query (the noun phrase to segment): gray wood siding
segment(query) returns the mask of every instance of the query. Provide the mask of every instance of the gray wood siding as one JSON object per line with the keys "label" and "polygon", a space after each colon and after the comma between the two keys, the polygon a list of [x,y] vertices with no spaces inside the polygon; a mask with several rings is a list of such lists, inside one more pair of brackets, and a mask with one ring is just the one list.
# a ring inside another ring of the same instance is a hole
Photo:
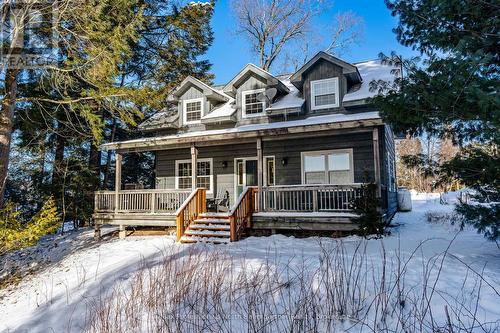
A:
{"label": "gray wood siding", "polygon": [[[364,182],[366,173],[370,180],[374,178],[373,147],[371,133],[354,134],[318,137],[313,137],[306,139],[286,140],[263,142],[263,156],[275,156],[275,169],[276,185],[290,185],[302,183],[301,164],[301,152],[326,150],[337,149],[353,148],[354,178],[354,182]],[[282,162],[285,157],[288,163],[283,167]]]}
{"label": "gray wood siding", "polygon": [[181,100],[186,100],[204,97],[203,92],[196,87],[192,86],[191,86],[178,98]]}
{"label": "gray wood siding", "polygon": [[[208,147],[202,147],[198,149],[198,158],[213,158],[214,190],[215,195],[219,189],[226,190],[230,193],[230,202],[234,203],[234,158],[251,157],[256,156],[256,144],[223,145]],[[165,179],[168,184],[175,184],[175,160],[191,159],[190,149],[176,149],[172,150],[157,151],[157,179]],[[227,162],[227,167],[223,168],[223,162]]]}
{"label": "gray wood siding", "polygon": [[240,85],[236,88],[236,92],[237,122],[238,122],[237,126],[246,124],[257,123],[266,123],[269,121],[267,116],[265,114],[261,117],[245,118],[242,117],[242,107],[243,103],[242,98],[242,93],[245,91],[267,88],[266,81],[262,78],[252,73],[252,74],[247,76],[246,80]]}
{"label": "gray wood siding", "polygon": [[[347,88],[347,81],[343,75],[343,71],[341,67],[337,65],[333,64],[322,59],[320,59],[317,63],[312,66],[304,75],[303,86],[303,95],[305,99],[305,106],[307,114],[314,113],[326,113],[337,112],[342,109],[342,99],[346,92]],[[325,79],[339,77],[339,94],[340,108],[334,108],[311,111],[311,81],[312,81]]]}
{"label": "gray wood siding", "polygon": [[388,215],[391,216],[397,211],[397,190],[395,182],[396,180],[395,153],[395,148],[394,137],[390,126],[387,125],[379,127],[379,134],[381,138],[381,142],[380,147],[382,159],[381,160],[381,184],[385,187],[387,198],[386,207]]}
{"label": "gray wood siding", "polygon": [[[354,182],[366,182],[365,173],[371,181],[374,177],[372,132],[363,133],[329,136],[319,136],[303,139],[268,141],[263,141],[263,156],[275,156],[275,167],[276,185],[286,185],[301,184],[302,180],[301,167],[301,152],[324,150],[353,148]],[[213,158],[214,194],[220,189],[227,190],[230,194],[231,202],[234,202],[234,159],[246,157],[256,157],[256,143],[249,143],[245,144],[225,145],[198,148],[198,158]],[[190,159],[190,149],[182,149],[157,151],[157,177],[167,183],[172,185],[175,178],[175,160]],[[282,158],[287,158],[287,165],[282,165]],[[227,162],[227,167],[223,167],[223,161]]]}
{"label": "gray wood siding", "polygon": [[184,110],[183,103],[187,100],[199,98],[203,98],[203,106],[204,108],[202,116],[209,113],[212,107],[211,103],[207,99],[204,95],[203,92],[196,87],[191,85],[179,98],[178,108],[179,112],[179,125],[183,130],[192,131],[196,131],[205,130],[205,126],[202,124],[192,124],[184,125],[183,120],[184,116],[183,114]]}

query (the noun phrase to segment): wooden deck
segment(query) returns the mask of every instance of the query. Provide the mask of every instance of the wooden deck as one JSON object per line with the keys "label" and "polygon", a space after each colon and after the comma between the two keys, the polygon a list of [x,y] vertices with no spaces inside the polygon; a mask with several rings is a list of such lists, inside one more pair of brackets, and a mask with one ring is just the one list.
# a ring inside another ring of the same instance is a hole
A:
{"label": "wooden deck", "polygon": [[190,233],[191,227],[200,229],[200,223],[208,225],[206,230],[210,230],[210,220],[226,221],[230,227],[224,234],[228,241],[238,240],[247,229],[329,231],[352,231],[358,227],[351,220],[357,216],[353,212],[351,206],[352,201],[361,195],[360,183],[348,185],[296,185],[263,187],[260,193],[256,187],[249,187],[241,195],[228,213],[222,213],[209,217],[206,209],[206,191],[200,188],[192,191],[180,190],[152,190],[100,191],[95,194],[95,212],[93,216],[96,227],[96,235],[99,235],[100,226],[105,224],[118,225],[123,232],[127,226],[142,226],[177,227],[178,240],[185,239]]}

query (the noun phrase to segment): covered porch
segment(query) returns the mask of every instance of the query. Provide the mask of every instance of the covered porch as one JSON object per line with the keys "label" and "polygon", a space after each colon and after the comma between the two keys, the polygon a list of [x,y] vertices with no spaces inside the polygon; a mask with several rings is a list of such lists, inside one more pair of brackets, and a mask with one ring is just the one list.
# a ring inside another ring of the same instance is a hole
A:
{"label": "covered porch", "polygon": [[[124,236],[126,226],[145,226],[176,227],[178,240],[185,241],[202,237],[215,239],[226,238],[234,242],[251,229],[276,231],[284,230],[346,231],[356,229],[352,219],[355,215],[352,209],[352,201],[361,195],[361,185],[364,171],[368,170],[372,181],[378,184],[378,195],[381,196],[380,173],[379,119],[303,124],[295,128],[290,121],[287,127],[280,128],[273,124],[248,126],[253,130],[243,131],[217,130],[127,141],[103,145],[103,150],[115,150],[116,172],[114,191],[100,191],[95,193],[95,210],[96,236],[100,235],[100,226],[104,224],[120,225],[120,236]],[[156,151],[156,189],[122,190],[121,166],[123,153]],[[227,211],[222,213],[210,212],[207,208],[207,200],[222,193],[229,193],[229,203]],[[328,167],[329,159],[337,163],[346,163],[348,168],[337,171]],[[318,171],[316,167],[307,165],[324,161],[326,167]],[[332,179],[338,179],[338,184],[332,183]]]}
{"label": "covered porch", "polygon": [[[141,190],[101,191],[95,193],[95,211],[94,218],[96,229],[96,237],[100,237],[100,227],[105,224],[120,225],[120,238],[125,237],[125,227],[130,226],[176,227],[178,241],[186,240],[185,236],[194,227],[199,229],[200,223],[208,222],[204,231],[216,229],[210,223],[221,226],[215,230],[226,232],[221,235],[234,242],[244,235],[246,230],[253,228],[261,230],[349,231],[357,228],[350,219],[357,216],[352,210],[352,201],[361,196],[361,183],[350,185],[302,185],[280,186],[246,187],[227,213],[207,212],[206,196],[207,190],[203,188],[197,188],[191,191],[182,190]],[[213,232],[212,239],[219,235]]]}

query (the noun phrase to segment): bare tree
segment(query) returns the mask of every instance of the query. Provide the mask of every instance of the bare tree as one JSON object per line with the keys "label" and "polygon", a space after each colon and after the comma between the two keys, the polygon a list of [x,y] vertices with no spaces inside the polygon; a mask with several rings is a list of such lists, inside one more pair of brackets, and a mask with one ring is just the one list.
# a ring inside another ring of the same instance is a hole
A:
{"label": "bare tree", "polygon": [[330,8],[329,2],[318,0],[258,0],[235,0],[233,4],[233,12],[236,18],[238,27],[237,32],[246,36],[250,42],[252,50],[257,53],[260,67],[268,71],[279,57],[283,56],[285,66],[299,67],[307,61],[313,52],[321,50],[338,53],[351,44],[358,41],[362,35],[362,20],[352,12],[340,13],[335,16],[334,22],[326,27],[314,26],[314,18]]}
{"label": "bare tree", "polygon": [[238,28],[238,32],[247,36],[252,45],[252,49],[258,53],[259,63],[264,70],[268,70],[287,44],[294,40],[304,36],[309,31],[313,17],[317,15],[320,11],[320,1],[306,0],[262,0],[258,1],[252,0],[238,0],[233,3],[233,11],[237,19]]}
{"label": "bare tree", "polygon": [[351,11],[343,13],[337,13],[335,17],[335,23],[332,28],[330,33],[328,46],[323,50],[326,52],[337,54],[344,52],[350,45],[358,43],[363,37],[364,33],[363,26],[364,22],[362,18]]}

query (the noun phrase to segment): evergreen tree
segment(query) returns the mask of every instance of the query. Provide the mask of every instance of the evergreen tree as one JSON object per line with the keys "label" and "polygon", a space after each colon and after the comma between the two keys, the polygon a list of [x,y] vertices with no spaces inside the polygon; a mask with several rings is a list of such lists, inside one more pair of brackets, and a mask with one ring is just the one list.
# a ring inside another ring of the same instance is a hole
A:
{"label": "evergreen tree", "polygon": [[[404,67],[405,75],[396,81],[393,87],[381,86],[385,92],[373,100],[381,111],[383,118],[391,124],[397,132],[424,133],[450,139],[461,146],[460,152],[448,162],[444,163],[439,171],[442,181],[448,181],[451,177],[476,190],[476,206],[464,204],[458,208],[466,223],[474,225],[490,239],[496,239],[499,234],[500,220],[498,216],[500,197],[500,159],[498,148],[500,141],[499,120],[499,98],[500,80],[499,76],[500,56],[498,51],[500,43],[500,27],[499,6],[496,2],[451,0],[387,0],[386,4],[394,16],[398,16],[400,23],[395,30],[399,42],[420,51],[425,57],[424,63],[403,62],[397,57],[384,57],[385,61],[401,63]],[[487,207],[489,213],[485,214],[478,207]]]}
{"label": "evergreen tree", "polygon": [[[65,220],[71,220],[78,224],[88,220],[93,209],[93,193],[99,186],[109,188],[114,182],[112,175],[112,153],[101,157],[96,147],[103,142],[125,140],[142,135],[135,127],[143,118],[161,109],[168,91],[188,75],[193,75],[207,82],[211,81],[210,63],[201,58],[213,40],[210,20],[213,13],[213,3],[195,3],[179,6],[163,1],[144,0],[130,1],[120,0],[88,1],[65,0],[68,7],[60,17],[65,27],[59,51],[60,58],[57,66],[32,70],[22,70],[23,75],[18,75],[14,129],[13,161],[7,185],[7,197],[23,207],[23,217],[28,218],[41,209],[45,196],[53,196]],[[125,154],[123,164],[125,183],[151,183],[154,176],[154,159],[149,154]]]}

